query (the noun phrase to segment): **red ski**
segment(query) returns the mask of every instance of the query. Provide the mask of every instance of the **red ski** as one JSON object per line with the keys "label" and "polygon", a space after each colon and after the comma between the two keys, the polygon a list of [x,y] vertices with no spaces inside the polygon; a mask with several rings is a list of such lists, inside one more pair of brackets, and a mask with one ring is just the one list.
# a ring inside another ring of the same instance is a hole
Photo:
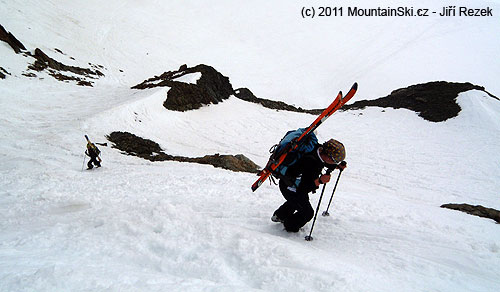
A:
{"label": "red ski", "polygon": [[292,142],[290,147],[283,149],[283,151],[272,156],[268,162],[265,168],[260,172],[258,180],[252,185],[252,191],[255,191],[272,173],[285,159],[288,154],[299,146],[300,142],[308,133],[312,132],[318,128],[323,122],[346,103],[353,97],[357,90],[357,84],[355,82],[345,97],[342,97],[342,92],[339,92],[336,98],[312,123],[296,141],[293,144]]}

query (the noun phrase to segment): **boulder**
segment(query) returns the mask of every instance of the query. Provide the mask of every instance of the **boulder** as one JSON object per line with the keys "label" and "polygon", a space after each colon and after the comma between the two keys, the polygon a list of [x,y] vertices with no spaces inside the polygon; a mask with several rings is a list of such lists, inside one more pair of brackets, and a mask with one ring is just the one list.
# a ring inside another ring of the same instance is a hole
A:
{"label": "boulder", "polygon": [[[142,89],[158,87],[171,87],[167,94],[167,99],[163,102],[164,107],[170,110],[183,111],[197,109],[205,105],[216,104],[228,98],[234,91],[228,77],[224,76],[212,67],[202,64],[190,68],[183,64],[177,71],[169,71],[157,76],[148,79],[139,84],[132,87],[134,89]],[[201,77],[197,80],[195,84],[176,81],[176,79],[188,74],[201,73]]]}

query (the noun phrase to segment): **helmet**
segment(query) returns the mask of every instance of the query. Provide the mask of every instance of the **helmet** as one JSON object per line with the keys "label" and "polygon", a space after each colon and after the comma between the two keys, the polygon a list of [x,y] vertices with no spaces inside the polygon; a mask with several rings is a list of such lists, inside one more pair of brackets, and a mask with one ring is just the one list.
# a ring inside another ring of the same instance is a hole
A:
{"label": "helmet", "polygon": [[333,160],[337,163],[339,163],[344,160],[346,155],[344,145],[340,142],[334,139],[329,140],[323,144],[323,148],[322,152]]}

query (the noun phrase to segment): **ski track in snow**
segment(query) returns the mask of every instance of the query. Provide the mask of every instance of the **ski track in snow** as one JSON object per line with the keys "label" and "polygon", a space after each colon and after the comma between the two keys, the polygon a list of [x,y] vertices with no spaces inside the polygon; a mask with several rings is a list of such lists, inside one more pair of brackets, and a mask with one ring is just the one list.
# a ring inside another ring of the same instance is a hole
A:
{"label": "ski track in snow", "polygon": [[[167,154],[195,157],[210,154],[243,154],[262,166],[268,158],[267,150],[288,130],[308,125],[315,116],[270,110],[232,97],[221,103],[182,113],[169,111],[162,107],[168,87],[140,91],[128,89],[134,84],[187,62],[208,63],[230,77],[234,86],[249,86],[259,97],[284,97],[285,102],[322,107],[330,97],[323,92],[335,92],[355,80],[361,84],[358,98],[376,97],[400,86],[436,78],[475,82],[495,93],[498,58],[492,51],[499,39],[489,37],[494,30],[488,19],[441,22],[434,20],[373,20],[371,27],[365,18],[356,23],[340,18],[337,23],[291,21],[295,6],[284,6],[284,18],[271,17],[277,6],[266,1],[250,4],[176,2],[165,6],[149,2],[139,7],[132,1],[87,2],[77,1],[63,5],[25,1],[2,2],[2,24],[30,48],[40,47],[50,53],[55,46],[74,58],[72,65],[85,66],[87,61],[104,65],[106,77],[97,81],[92,89],[58,82],[43,72],[31,80],[20,76],[32,59],[13,54],[8,46],[0,45],[1,65],[14,75],[0,81],[0,159],[0,291],[497,291],[500,286],[500,234],[494,221],[438,207],[449,202],[479,204],[499,210],[500,168],[500,102],[477,90],[460,94],[458,101],[463,109],[459,116],[442,123],[428,123],[411,111],[375,108],[336,113],[317,130],[321,142],[333,137],[346,144],[348,168],[342,175],[330,209],[330,218],[318,215],[311,243],[305,241],[311,222],[295,235],[285,232],[282,225],[270,221],[271,214],[284,201],[277,188],[266,183],[254,194],[249,187],[257,177],[246,173],[235,173],[205,165],[148,161],[124,155],[112,147],[102,147],[103,168],[84,170],[85,133],[95,142],[105,142],[104,136],[113,131],[126,131],[158,142]],[[339,29],[350,23],[360,37],[335,46],[335,59],[323,34],[335,27],[341,41],[353,32]],[[319,213],[326,209],[334,183],[327,185]],[[240,17],[239,8],[254,18],[240,18],[240,25],[228,26],[226,20]],[[475,58],[485,70],[476,70],[473,58],[456,58],[479,50]],[[236,69],[226,47],[238,53],[240,62]],[[183,17],[199,19],[198,31],[191,28]],[[451,61],[448,68],[440,68],[439,58]],[[321,189],[310,197],[315,209]],[[24,19],[31,19],[38,24],[27,27]],[[168,26],[173,23],[183,24],[177,30]],[[263,40],[270,45],[264,50],[260,47]],[[188,76],[187,82],[194,82],[198,76]],[[456,36],[468,32],[464,41]],[[314,28],[319,34],[307,34]],[[420,23],[417,31],[409,29]]]}

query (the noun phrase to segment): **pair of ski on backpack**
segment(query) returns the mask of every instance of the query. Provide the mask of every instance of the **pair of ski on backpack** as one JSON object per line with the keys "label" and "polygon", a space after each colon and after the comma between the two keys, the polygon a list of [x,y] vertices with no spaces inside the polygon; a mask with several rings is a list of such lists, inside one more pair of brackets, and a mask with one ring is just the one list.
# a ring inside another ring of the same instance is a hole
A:
{"label": "pair of ski on backpack", "polygon": [[313,122],[309,127],[287,132],[286,134],[279,143],[271,148],[271,156],[265,168],[259,173],[259,177],[252,186],[252,191],[255,191],[271,175],[277,178],[282,178],[285,174],[288,168],[295,163],[304,155],[313,150],[318,144],[318,140],[314,133],[314,132],[323,122],[352,98],[356,93],[358,85],[355,83],[344,97],[340,91],[334,100]]}

